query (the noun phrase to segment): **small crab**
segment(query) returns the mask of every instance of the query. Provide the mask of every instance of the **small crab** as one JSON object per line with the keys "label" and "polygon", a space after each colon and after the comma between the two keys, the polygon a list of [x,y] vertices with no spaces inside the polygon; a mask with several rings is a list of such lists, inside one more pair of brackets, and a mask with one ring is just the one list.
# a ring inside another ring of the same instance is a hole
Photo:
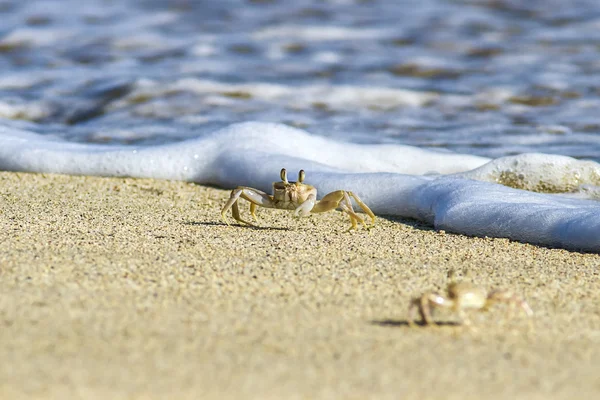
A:
{"label": "small crab", "polygon": [[470,325],[470,320],[468,319],[466,311],[470,309],[475,310],[487,310],[496,303],[507,303],[513,309],[519,306],[529,318],[532,316],[533,312],[525,300],[510,290],[493,290],[489,292],[482,288],[467,282],[451,282],[447,288],[447,295],[432,292],[426,293],[411,300],[408,313],[408,324],[414,327],[415,311],[418,310],[425,324],[436,324],[432,317],[432,308],[448,308],[459,315],[463,324]]}
{"label": "small crab", "polygon": [[307,216],[311,213],[318,213],[327,212],[339,208],[350,216],[351,229],[356,229],[358,221],[367,227],[363,218],[355,213],[350,198],[354,199],[364,212],[371,218],[372,227],[375,223],[375,216],[366,204],[354,193],[350,191],[338,190],[325,195],[321,200],[317,202],[317,189],[310,185],[304,184],[305,174],[304,170],[299,170],[298,181],[294,182],[288,182],[286,168],[280,171],[281,182],[273,182],[273,196],[253,188],[240,186],[232,191],[229,199],[222,209],[221,214],[224,221],[229,224],[224,214],[231,208],[234,219],[243,224],[254,226],[253,224],[241,218],[238,205],[238,201],[240,197],[250,202],[250,212],[255,221],[257,221],[256,210],[258,206],[262,207],[289,210],[293,210],[295,218]]}

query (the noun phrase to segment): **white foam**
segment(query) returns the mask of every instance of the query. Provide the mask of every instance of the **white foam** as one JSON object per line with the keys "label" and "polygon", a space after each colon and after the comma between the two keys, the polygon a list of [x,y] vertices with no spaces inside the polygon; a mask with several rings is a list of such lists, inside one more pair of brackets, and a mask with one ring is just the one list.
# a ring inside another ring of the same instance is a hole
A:
{"label": "white foam", "polygon": [[74,36],[73,32],[67,29],[45,28],[41,28],[17,28],[6,35],[0,40],[0,44],[4,46],[46,46],[54,44],[60,41],[70,40]]}
{"label": "white foam", "polygon": [[261,30],[253,35],[254,38],[260,40],[271,39],[289,39],[320,42],[325,41],[343,41],[354,40],[377,39],[390,36],[394,32],[389,29],[365,28],[350,28],[338,26],[323,26],[319,25],[313,26],[307,26],[286,24],[286,25],[268,27]]}
{"label": "white foam", "polygon": [[[145,177],[191,181],[229,188],[244,184],[269,192],[272,181],[278,180],[279,171],[283,166],[292,171],[305,168],[308,182],[316,186],[320,195],[340,188],[357,192],[376,214],[416,218],[440,229],[475,236],[504,237],[537,244],[589,251],[600,251],[600,203],[591,200],[520,190],[481,180],[496,181],[507,170],[519,177],[518,182],[533,182],[533,188],[541,182],[552,182],[553,189],[571,189],[575,184],[596,186],[600,165],[559,156],[532,154],[493,160],[472,156],[433,151],[398,145],[363,145],[338,142],[279,124],[245,123],[232,125],[205,137],[173,144],[144,147],[99,145],[70,143],[7,127],[0,128],[0,169],[4,170],[92,175]],[[421,175],[435,170],[440,175]],[[586,190],[580,190],[577,196],[582,197]]]}
{"label": "white foam", "polygon": [[25,102],[17,98],[5,98],[0,100],[0,118],[4,118],[20,120],[28,120],[33,121],[42,119],[50,115],[52,110],[50,106],[40,101]]}
{"label": "white foam", "polygon": [[538,192],[561,193],[574,191],[583,184],[600,185],[600,164],[592,161],[579,160],[565,156],[534,153],[527,153],[522,155],[502,157],[494,160],[476,169],[457,175],[461,177],[499,183],[511,187]]}
{"label": "white foam", "polygon": [[300,87],[261,82],[237,84],[191,78],[184,78],[174,82],[164,83],[155,82],[150,80],[141,80],[136,83],[136,87],[125,100],[135,102],[140,98],[148,98],[163,97],[166,93],[189,92],[204,95],[219,93],[225,94],[242,93],[252,98],[299,109],[313,108],[317,103],[332,109],[342,109],[354,110],[358,107],[375,107],[379,109],[391,109],[404,106],[421,106],[437,99],[439,95],[429,92],[381,87],[365,87],[349,85],[305,85]]}

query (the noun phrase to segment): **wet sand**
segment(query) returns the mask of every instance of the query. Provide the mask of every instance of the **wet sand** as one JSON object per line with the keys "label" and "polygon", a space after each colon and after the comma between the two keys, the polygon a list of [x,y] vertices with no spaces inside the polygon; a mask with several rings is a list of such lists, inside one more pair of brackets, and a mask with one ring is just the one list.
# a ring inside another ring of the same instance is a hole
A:
{"label": "wet sand", "polygon": [[[414,221],[379,217],[375,229],[346,232],[350,221],[338,211],[295,220],[289,212],[259,209],[261,229],[224,225],[219,214],[229,192],[188,183],[151,180],[81,177],[0,172],[0,398],[81,399],[144,399],[364,399],[592,398],[600,396],[600,256],[540,247],[501,239],[475,238],[440,232]],[[486,313],[472,313],[473,329],[458,325],[456,316],[444,310],[434,314],[441,327],[407,327],[407,303],[415,294],[444,288],[453,269],[458,279],[489,287],[510,288],[523,295],[536,313],[530,324],[521,313],[509,320],[502,305]]]}

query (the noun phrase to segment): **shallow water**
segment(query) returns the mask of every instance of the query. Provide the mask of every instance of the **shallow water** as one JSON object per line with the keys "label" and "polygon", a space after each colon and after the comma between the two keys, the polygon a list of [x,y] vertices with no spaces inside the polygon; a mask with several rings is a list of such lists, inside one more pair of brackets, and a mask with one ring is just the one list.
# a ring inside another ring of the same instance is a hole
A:
{"label": "shallow water", "polygon": [[129,143],[162,143],[194,137],[230,124],[251,120],[285,123],[321,135],[362,143],[395,143],[451,149],[459,152],[494,157],[534,151],[600,160],[600,83],[600,5],[597,1],[433,0],[406,1],[390,0],[307,0],[119,1],[89,0],[5,1],[0,1],[0,70],[0,114],[6,124],[82,142]]}
{"label": "shallow water", "polygon": [[[358,191],[377,213],[418,218],[442,229],[473,235],[498,236],[553,246],[595,251],[600,248],[600,205],[594,200],[600,198],[600,163],[578,161],[564,156],[600,161],[600,83],[600,4],[595,1],[511,1],[377,0],[281,1],[276,0],[152,1],[60,0],[0,1],[0,168],[8,170],[181,179],[229,187],[244,183],[267,191],[281,167],[304,169],[321,193],[341,188]],[[302,129],[296,131],[280,124],[235,124],[248,121],[278,123]],[[534,152],[561,156],[524,154]]]}

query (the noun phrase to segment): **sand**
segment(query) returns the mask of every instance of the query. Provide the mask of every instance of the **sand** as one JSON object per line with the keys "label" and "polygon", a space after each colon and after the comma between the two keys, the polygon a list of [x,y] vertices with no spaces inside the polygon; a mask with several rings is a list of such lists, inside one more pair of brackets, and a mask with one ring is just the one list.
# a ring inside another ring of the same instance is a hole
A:
{"label": "sand", "polygon": [[[350,222],[339,211],[296,220],[289,212],[259,209],[261,229],[224,225],[219,214],[229,192],[188,183],[151,180],[46,175],[2,172],[0,180],[0,398],[103,399],[231,399],[563,398],[600,397],[600,256],[534,246],[502,239],[474,238],[436,231],[416,221],[379,217],[375,229],[346,232]],[[486,313],[472,313],[473,328],[458,325],[458,317],[447,311],[436,312],[440,327],[406,326],[408,301],[417,294],[444,288],[453,269],[457,279],[489,287],[509,288],[523,295],[536,313],[530,324],[521,313],[509,319],[502,305]]]}

